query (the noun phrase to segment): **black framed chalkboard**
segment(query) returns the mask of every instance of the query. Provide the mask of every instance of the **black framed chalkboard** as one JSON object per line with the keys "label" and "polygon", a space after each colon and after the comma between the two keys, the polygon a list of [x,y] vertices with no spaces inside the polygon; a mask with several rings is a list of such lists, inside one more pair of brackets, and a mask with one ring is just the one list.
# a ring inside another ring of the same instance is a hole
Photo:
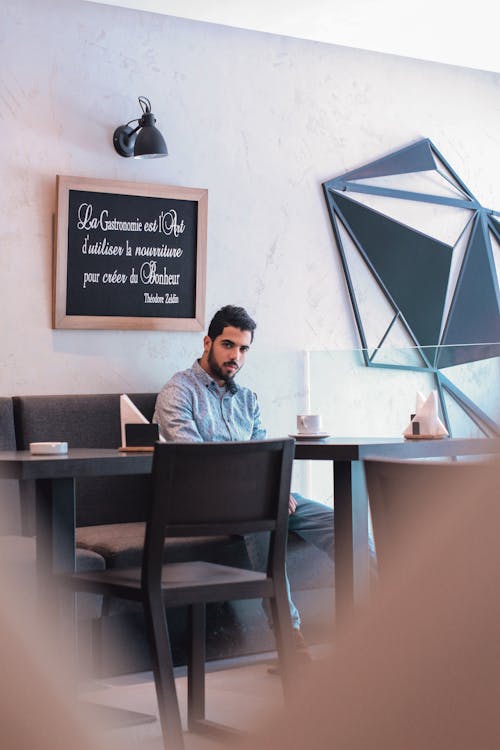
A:
{"label": "black framed chalkboard", "polygon": [[57,220],[54,262],[54,289],[53,328],[103,329],[202,330],[204,325],[206,264],[207,190],[201,189],[57,176]]}

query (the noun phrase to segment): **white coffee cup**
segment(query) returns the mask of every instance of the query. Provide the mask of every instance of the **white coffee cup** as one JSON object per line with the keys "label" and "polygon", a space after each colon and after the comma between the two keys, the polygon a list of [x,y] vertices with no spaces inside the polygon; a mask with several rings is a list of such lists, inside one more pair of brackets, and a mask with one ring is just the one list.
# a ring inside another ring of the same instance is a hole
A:
{"label": "white coffee cup", "polygon": [[298,433],[305,434],[318,434],[321,430],[321,415],[317,414],[305,414],[303,415],[297,415],[297,429]]}

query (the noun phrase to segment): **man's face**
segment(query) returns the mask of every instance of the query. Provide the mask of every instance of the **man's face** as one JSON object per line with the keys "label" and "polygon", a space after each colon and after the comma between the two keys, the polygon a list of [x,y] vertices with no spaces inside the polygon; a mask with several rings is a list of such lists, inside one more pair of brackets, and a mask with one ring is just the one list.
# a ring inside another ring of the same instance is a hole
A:
{"label": "man's face", "polygon": [[215,380],[221,384],[233,378],[242,367],[251,343],[251,332],[241,330],[231,326],[226,326],[221,333],[213,342],[207,335],[204,340],[204,351],[203,360],[208,372]]}

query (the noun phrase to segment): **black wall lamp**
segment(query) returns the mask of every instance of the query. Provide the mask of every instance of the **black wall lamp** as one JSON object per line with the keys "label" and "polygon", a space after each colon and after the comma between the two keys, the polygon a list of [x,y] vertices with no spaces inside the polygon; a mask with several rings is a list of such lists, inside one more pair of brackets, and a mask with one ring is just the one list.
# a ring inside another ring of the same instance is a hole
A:
{"label": "black wall lamp", "polygon": [[[113,143],[116,151],[123,157],[146,158],[157,158],[167,156],[168,152],[165,141],[160,131],[155,127],[156,119],[151,110],[150,100],[143,96],[139,96],[138,100],[143,112],[141,117],[132,120],[116,129],[113,136]],[[137,127],[133,128],[129,124],[138,122]]]}

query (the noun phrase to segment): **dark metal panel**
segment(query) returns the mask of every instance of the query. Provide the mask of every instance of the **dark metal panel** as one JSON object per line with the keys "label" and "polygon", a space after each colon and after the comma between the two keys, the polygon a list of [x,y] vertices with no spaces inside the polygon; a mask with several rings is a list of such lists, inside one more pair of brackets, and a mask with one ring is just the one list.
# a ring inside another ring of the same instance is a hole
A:
{"label": "dark metal panel", "polygon": [[[442,342],[445,346],[461,344],[494,344],[500,341],[500,315],[498,282],[492,255],[491,246],[485,223],[478,213],[471,235],[452,302]],[[453,350],[442,348],[438,356],[438,367],[444,367],[455,364],[496,356],[500,353],[500,344],[495,346],[482,347],[474,346],[469,349],[465,347]]]}
{"label": "dark metal panel", "polygon": [[435,169],[436,167],[428,138],[411,145],[403,148],[397,151],[343,175],[343,179],[348,180],[363,179],[398,174],[416,172]]}
{"label": "dark metal panel", "polygon": [[343,195],[335,194],[334,202],[349,224],[364,252],[396,305],[411,328],[421,346],[430,346],[438,344],[451,260],[452,248],[448,245],[411,229],[355,202]]}
{"label": "dark metal panel", "polygon": [[[483,208],[452,167],[429,139],[422,140],[323,183],[323,187],[338,249],[340,253],[366,366],[406,370],[422,370],[435,374],[443,418],[451,431],[445,400],[445,394],[468,416],[475,415],[479,423],[486,424],[488,419],[459,389],[447,387],[439,368],[500,356],[500,296],[497,271],[493,257],[492,242],[500,241],[500,212]],[[406,329],[422,359],[422,365],[377,363],[375,353],[368,357],[363,315],[355,291],[356,287],[337,224],[342,224],[395,313],[385,333],[381,332],[379,350],[390,348],[390,332],[396,322]],[[470,210],[470,216],[454,248],[366,206],[363,202],[362,194],[382,196],[390,200],[405,200],[430,204],[450,206]],[[402,181],[400,188],[393,178],[390,187],[373,179],[379,177],[416,174],[424,171],[432,172],[447,183],[457,196],[435,194],[430,180],[430,191],[411,190],[411,178]],[[452,259],[472,221],[473,226],[458,275],[458,282],[450,276]],[[453,294],[446,321],[443,319],[449,293]],[[494,423],[486,425],[490,431]],[[370,184],[360,182],[370,179]]]}

